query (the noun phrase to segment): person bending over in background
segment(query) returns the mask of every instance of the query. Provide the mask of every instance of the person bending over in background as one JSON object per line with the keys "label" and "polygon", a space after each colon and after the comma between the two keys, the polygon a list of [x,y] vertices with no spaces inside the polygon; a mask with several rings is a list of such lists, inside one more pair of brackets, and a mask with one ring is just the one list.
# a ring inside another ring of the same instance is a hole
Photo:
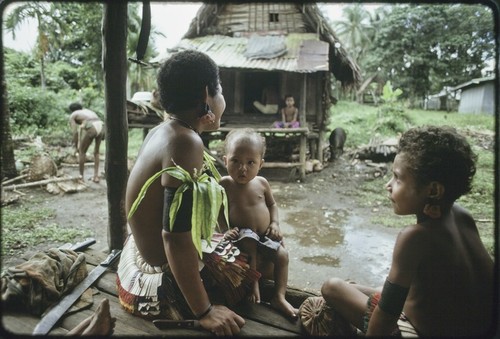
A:
{"label": "person bending over in background", "polygon": [[79,158],[79,171],[81,179],[84,180],[84,166],[86,158],[86,153],[90,145],[93,141],[95,142],[94,149],[94,174],[92,181],[99,183],[99,150],[101,142],[104,138],[105,134],[104,129],[104,124],[96,113],[88,109],[84,109],[80,103],[72,103],[69,107],[71,113],[69,118],[69,122],[72,130],[73,139],[73,143]]}

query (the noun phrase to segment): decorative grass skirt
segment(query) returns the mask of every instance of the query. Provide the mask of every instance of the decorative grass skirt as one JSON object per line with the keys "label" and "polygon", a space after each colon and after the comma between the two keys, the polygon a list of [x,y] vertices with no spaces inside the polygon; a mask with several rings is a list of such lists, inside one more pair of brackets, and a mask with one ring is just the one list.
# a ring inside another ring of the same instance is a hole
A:
{"label": "decorative grass skirt", "polygon": [[[122,252],[117,272],[117,285],[120,304],[129,312],[135,315],[151,319],[158,318],[178,320],[187,319],[194,317],[167,264],[160,267],[147,264],[138,251],[133,236],[129,235]],[[231,242],[224,240],[222,234],[214,234],[210,245],[204,240],[203,252],[203,262],[202,267],[208,276],[223,293],[227,304],[234,305],[243,299],[251,290],[252,284],[260,278],[260,273],[249,267],[247,256],[239,251]]]}
{"label": "decorative grass skirt", "polygon": [[160,267],[147,264],[141,256],[136,246],[133,236],[130,235],[125,244],[121,256],[117,272],[117,285],[120,304],[129,312],[135,315],[147,318],[160,318],[176,320],[180,320],[194,317],[175,281],[168,265],[166,264]]}

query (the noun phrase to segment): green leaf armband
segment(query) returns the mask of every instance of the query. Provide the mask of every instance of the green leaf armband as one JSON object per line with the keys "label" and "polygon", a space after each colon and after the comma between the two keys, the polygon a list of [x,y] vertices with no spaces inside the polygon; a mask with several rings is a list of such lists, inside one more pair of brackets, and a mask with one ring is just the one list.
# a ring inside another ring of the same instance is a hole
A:
{"label": "green leaf armband", "polygon": [[[171,176],[183,182],[177,189],[171,202],[168,215],[168,222],[171,232],[182,202],[182,196],[188,189],[192,189],[193,198],[192,202],[191,219],[191,230],[193,243],[201,259],[202,253],[201,239],[205,239],[210,242],[211,237],[218,220],[219,213],[222,205],[226,222],[228,222],[228,208],[227,197],[223,187],[218,182],[220,175],[213,162],[213,158],[206,151],[204,154],[204,165],[202,169],[198,171],[195,169],[193,176],[181,167],[177,165],[163,169],[156,173],[147,180],[141,189],[129,212],[128,217],[130,219],[137,209],[151,184],[160,177],[163,173],[167,173]],[[213,176],[213,178],[204,172],[207,168]],[[167,224],[166,219],[162,224]]]}
{"label": "green leaf armband", "polygon": [[393,283],[388,280],[386,280],[383,287],[380,300],[378,304],[378,307],[385,312],[391,315],[398,316],[400,315],[403,309],[404,304],[409,291],[409,289]]}

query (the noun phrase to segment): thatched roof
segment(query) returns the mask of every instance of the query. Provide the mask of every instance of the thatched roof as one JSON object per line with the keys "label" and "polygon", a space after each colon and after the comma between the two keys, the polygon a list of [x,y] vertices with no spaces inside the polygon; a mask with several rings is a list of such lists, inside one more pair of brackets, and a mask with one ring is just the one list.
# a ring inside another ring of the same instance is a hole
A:
{"label": "thatched roof", "polygon": [[[179,44],[178,49],[193,48],[203,51],[212,56],[220,57],[216,61],[221,67],[238,68],[258,68],[268,70],[279,70],[296,72],[331,71],[337,80],[341,81],[343,86],[358,86],[361,78],[359,66],[351,59],[325,18],[316,4],[312,3],[225,3],[205,4],[201,6],[196,16],[192,21],[188,30]],[[288,53],[270,59],[250,59],[245,57],[245,49],[251,36],[256,34],[276,36],[285,35],[288,49]],[[230,66],[223,64],[224,60],[231,62]],[[322,41],[328,45],[322,45]]]}

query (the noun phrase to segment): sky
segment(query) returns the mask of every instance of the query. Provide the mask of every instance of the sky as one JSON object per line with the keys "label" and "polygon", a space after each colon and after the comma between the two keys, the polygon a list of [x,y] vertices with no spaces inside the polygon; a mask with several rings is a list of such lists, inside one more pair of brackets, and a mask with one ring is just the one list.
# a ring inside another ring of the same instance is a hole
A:
{"label": "sky", "polygon": [[[179,42],[183,35],[187,30],[192,20],[195,16],[202,3],[191,3],[187,2],[179,3],[165,3],[151,2],[152,23],[157,29],[165,34],[165,38],[158,36],[156,40],[157,51],[161,53],[167,49],[172,47]],[[36,32],[36,26],[32,20],[20,26],[16,31],[16,39],[12,40],[12,34],[6,32],[2,29],[4,46],[27,52],[32,50],[35,44]],[[320,6],[326,10],[325,16],[338,21],[342,16],[342,8],[347,4],[343,3],[333,4],[320,4]],[[15,6],[15,3],[8,6],[3,14],[4,19],[8,14],[11,6]],[[372,7],[375,5],[364,5],[368,7]]]}

